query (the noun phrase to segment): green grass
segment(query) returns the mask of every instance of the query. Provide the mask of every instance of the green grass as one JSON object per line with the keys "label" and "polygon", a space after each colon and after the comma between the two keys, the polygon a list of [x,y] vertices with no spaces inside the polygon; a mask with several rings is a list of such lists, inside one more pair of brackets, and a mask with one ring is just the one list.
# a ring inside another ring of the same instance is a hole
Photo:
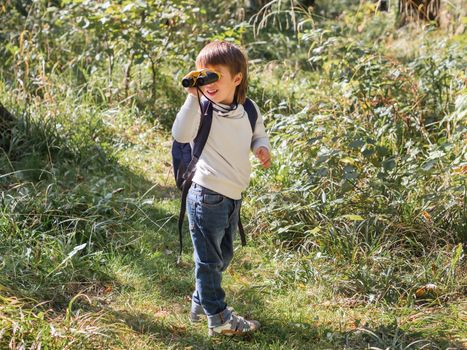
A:
{"label": "green grass", "polygon": [[[163,68],[157,103],[149,100],[142,87],[148,86],[147,67],[134,66],[135,97],[119,101],[118,88],[111,102],[106,97],[107,67],[99,67],[80,84],[75,68],[54,69],[30,91],[11,79],[11,71],[0,71],[0,101],[15,117],[0,124],[0,349],[393,349],[397,350],[467,348],[467,267],[465,259],[465,87],[462,52],[464,38],[424,28],[394,30],[391,16],[375,15],[369,4],[356,13],[347,10],[339,21],[313,17],[314,24],[296,35],[271,28],[248,48],[259,61],[253,64],[250,94],[262,106],[274,149],[274,166],[266,172],[255,165],[251,184],[242,207],[249,239],[247,247],[236,246],[234,261],[223,277],[228,301],[240,314],[257,319],[264,325],[258,333],[244,339],[208,338],[206,322],[193,325],[187,320],[194,283],[192,249],[186,233],[183,260],[177,265],[179,192],[175,188],[171,170],[169,125],[182,99],[171,77],[180,75],[179,67]],[[125,56],[117,57],[114,81],[122,82]]]}
{"label": "green grass", "polygon": [[[384,236],[363,241],[354,233],[358,225],[344,225],[342,241],[332,246],[335,254],[324,254],[312,247],[297,251],[287,248],[275,231],[256,232],[246,248],[237,248],[234,262],[223,278],[229,304],[241,313],[261,321],[264,329],[248,339],[207,339],[206,323],[191,325],[187,319],[194,280],[190,245],[186,242],[182,265],[176,265],[178,193],[173,187],[168,158],[170,142],[166,136],[149,128],[149,135],[142,140],[135,139],[112,155],[91,159],[83,155],[66,159],[38,159],[36,167],[46,167],[47,171],[23,177],[21,168],[34,169],[32,160],[14,162],[14,180],[2,183],[4,209],[1,215],[2,284],[6,286],[2,291],[2,347],[42,345],[51,349],[87,349],[131,348],[146,349],[298,349],[361,348],[365,347],[403,349],[461,347],[467,334],[465,301],[462,296],[463,262],[455,262],[456,245],[442,245],[438,251],[420,252],[418,258],[412,254],[418,243],[416,234],[407,249],[394,249],[403,238]],[[413,295],[420,286],[434,282],[438,284],[441,293],[418,301]],[[55,144],[63,151],[68,141],[61,139]],[[122,129],[123,137],[132,138],[128,129]],[[94,151],[93,147],[79,151],[89,155]],[[256,231],[250,222],[250,232]]]}
{"label": "green grass", "polygon": [[[176,265],[177,238],[175,225],[178,206],[178,193],[173,188],[169,165],[169,140],[163,134],[149,130],[147,138],[132,143],[109,158],[88,162],[86,156],[75,167],[83,178],[78,184],[61,173],[62,167],[73,168],[58,161],[48,165],[59,174],[32,182],[18,178],[3,187],[5,199],[15,192],[15,200],[19,202],[21,189],[34,190],[35,198],[25,203],[32,217],[26,222],[17,222],[8,210],[2,213],[2,275],[5,280],[1,308],[3,333],[0,342],[3,347],[39,346],[55,349],[95,349],[126,348],[149,349],[321,349],[338,348],[357,349],[366,347],[404,349],[460,347],[467,333],[465,304],[458,294],[442,299],[413,300],[414,288],[432,280],[424,276],[420,266],[428,266],[430,271],[448,266],[453,257],[451,247],[431,256],[421,256],[410,270],[406,255],[391,257],[383,250],[392,243],[383,239],[372,242],[375,246],[361,255],[356,248],[361,246],[359,242],[354,242],[347,257],[323,255],[314,250],[299,252],[282,247],[272,232],[257,233],[246,248],[237,248],[234,262],[225,275],[224,284],[230,305],[243,314],[260,319],[264,328],[252,337],[245,339],[208,339],[205,323],[191,325],[187,319],[194,280],[190,245],[186,244],[182,265]],[[397,303],[386,304],[383,299],[371,299],[367,294],[372,284],[380,282],[382,272],[380,264],[400,269],[396,277],[409,279]],[[67,223],[53,221],[55,214],[49,214],[46,205],[55,197],[55,206],[68,215]],[[67,259],[82,239],[80,229],[87,233],[85,242],[94,241],[96,246],[84,248]],[[109,226],[101,233],[86,224],[79,226],[81,220]],[[48,183],[60,183],[63,195],[54,191]],[[115,198],[104,198],[118,188],[124,189],[113,194]],[[60,202],[72,195],[79,199]],[[454,263],[458,277],[461,269]],[[83,216],[83,209],[92,216]],[[43,234],[38,235],[38,225]],[[103,241],[96,239],[100,233]]]}

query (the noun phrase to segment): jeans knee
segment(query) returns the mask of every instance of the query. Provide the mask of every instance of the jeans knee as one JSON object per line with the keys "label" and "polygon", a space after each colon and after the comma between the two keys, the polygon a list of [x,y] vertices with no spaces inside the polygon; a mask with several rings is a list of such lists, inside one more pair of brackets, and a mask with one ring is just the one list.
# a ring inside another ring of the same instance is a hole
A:
{"label": "jeans knee", "polygon": [[220,261],[218,262],[205,262],[197,261],[196,263],[197,271],[200,273],[211,273],[222,272],[223,266],[224,268],[224,263]]}
{"label": "jeans knee", "polygon": [[232,260],[233,256],[227,256],[229,257],[224,257],[223,263],[222,265],[221,272],[224,272],[230,264]]}

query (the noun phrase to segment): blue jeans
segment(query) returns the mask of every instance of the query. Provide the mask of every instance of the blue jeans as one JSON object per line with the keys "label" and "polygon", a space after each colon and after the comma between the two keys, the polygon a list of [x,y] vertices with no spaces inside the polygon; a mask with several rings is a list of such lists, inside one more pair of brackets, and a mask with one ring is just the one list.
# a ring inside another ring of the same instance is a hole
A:
{"label": "blue jeans", "polygon": [[196,288],[193,294],[193,302],[202,306],[208,318],[208,327],[215,327],[221,325],[230,319],[230,312],[225,302],[225,293],[221,286],[222,273],[229,265],[233,257],[233,242],[238,224],[239,213],[241,200],[234,200],[196,184],[193,182],[187,197],[187,209],[190,231],[194,249],[194,253]]}

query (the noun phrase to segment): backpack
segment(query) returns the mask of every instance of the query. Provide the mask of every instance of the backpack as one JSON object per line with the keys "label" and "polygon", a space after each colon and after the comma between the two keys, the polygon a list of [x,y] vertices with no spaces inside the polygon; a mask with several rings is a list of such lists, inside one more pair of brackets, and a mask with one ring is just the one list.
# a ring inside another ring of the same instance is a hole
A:
{"label": "backpack", "polygon": [[[197,135],[194,140],[194,145],[192,150],[190,143],[181,143],[174,140],[172,146],[172,161],[176,185],[182,193],[181,200],[181,204],[178,222],[178,227],[180,247],[179,257],[181,257],[183,245],[182,244],[182,230],[186,207],[186,198],[195,173],[197,163],[200,157],[209,135],[212,123],[213,111],[213,104],[209,101],[203,101],[201,108],[202,115],[200,126]],[[247,98],[244,104],[244,108],[247,113],[248,117],[253,133],[254,133],[256,123],[258,116],[256,109],[252,101]],[[246,240],[243,226],[239,217],[238,225],[242,246],[246,245]]]}

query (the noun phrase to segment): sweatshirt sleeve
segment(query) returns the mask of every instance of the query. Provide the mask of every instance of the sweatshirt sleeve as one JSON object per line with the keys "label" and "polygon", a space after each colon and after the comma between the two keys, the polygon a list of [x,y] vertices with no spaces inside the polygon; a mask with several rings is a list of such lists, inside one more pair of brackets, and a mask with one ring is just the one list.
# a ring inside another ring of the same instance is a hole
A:
{"label": "sweatshirt sleeve", "polygon": [[197,98],[189,94],[188,95],[185,101],[177,115],[172,128],[172,135],[176,141],[183,143],[188,143],[194,140],[197,134],[199,128],[201,116],[200,111],[199,104]]}
{"label": "sweatshirt sleeve", "polygon": [[263,118],[261,113],[256,103],[254,101],[253,103],[257,111],[258,116],[255,127],[255,130],[253,134],[251,146],[251,150],[254,154],[258,148],[261,147],[266,147],[269,151],[271,148],[268,136],[266,133]]}

